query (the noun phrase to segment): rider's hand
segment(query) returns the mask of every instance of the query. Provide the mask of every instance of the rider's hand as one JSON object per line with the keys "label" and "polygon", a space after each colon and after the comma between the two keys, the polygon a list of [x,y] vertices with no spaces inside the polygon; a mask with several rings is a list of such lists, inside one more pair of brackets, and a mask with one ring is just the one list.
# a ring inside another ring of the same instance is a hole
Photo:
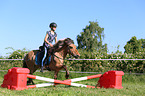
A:
{"label": "rider's hand", "polygon": [[52,43],[51,45],[50,43],[50,47],[53,47]]}

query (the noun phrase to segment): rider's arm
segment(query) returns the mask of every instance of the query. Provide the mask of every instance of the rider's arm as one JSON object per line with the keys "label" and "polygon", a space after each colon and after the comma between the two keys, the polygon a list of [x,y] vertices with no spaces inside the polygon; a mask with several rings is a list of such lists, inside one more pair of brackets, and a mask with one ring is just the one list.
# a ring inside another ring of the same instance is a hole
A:
{"label": "rider's arm", "polygon": [[57,37],[55,37],[55,43],[57,43]]}

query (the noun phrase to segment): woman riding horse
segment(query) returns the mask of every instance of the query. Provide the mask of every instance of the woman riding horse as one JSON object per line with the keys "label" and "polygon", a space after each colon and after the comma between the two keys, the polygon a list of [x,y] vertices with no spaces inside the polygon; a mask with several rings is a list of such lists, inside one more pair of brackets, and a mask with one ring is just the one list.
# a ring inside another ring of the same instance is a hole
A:
{"label": "woman riding horse", "polygon": [[[57,77],[59,70],[64,69],[66,70],[66,80],[69,76],[69,73],[66,66],[64,65],[63,64],[65,58],[67,54],[69,54],[75,57],[76,58],[78,58],[80,55],[76,48],[76,46],[74,44],[73,40],[69,39],[71,38],[67,38],[63,40],[59,40],[51,49],[50,47],[50,51],[46,53],[48,54],[47,55],[44,61],[44,62],[47,61],[47,60],[51,54],[51,60],[49,64],[50,65],[44,65],[47,70],[49,66],[49,69],[51,69],[51,71],[55,71],[54,78],[55,79],[57,79]],[[32,74],[39,68],[41,67],[35,63],[36,55],[39,50],[33,50],[31,51],[26,55],[24,59],[23,66],[24,68],[28,68],[30,70],[30,74]],[[34,83],[31,78],[29,78],[28,83],[30,83],[34,84]]]}

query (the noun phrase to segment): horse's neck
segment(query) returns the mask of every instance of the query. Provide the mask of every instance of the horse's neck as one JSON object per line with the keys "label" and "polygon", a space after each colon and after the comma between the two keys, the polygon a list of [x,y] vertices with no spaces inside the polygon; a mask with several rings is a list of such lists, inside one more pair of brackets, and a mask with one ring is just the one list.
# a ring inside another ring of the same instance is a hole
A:
{"label": "horse's neck", "polygon": [[64,50],[60,50],[62,51],[58,52],[63,58],[64,60],[65,58],[67,54],[68,53]]}

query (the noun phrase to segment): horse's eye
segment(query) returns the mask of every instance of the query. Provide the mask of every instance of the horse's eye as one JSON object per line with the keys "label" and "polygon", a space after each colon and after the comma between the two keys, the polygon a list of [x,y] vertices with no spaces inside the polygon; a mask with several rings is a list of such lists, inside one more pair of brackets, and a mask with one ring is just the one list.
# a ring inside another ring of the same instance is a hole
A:
{"label": "horse's eye", "polygon": [[68,47],[71,49],[74,47],[70,46]]}

